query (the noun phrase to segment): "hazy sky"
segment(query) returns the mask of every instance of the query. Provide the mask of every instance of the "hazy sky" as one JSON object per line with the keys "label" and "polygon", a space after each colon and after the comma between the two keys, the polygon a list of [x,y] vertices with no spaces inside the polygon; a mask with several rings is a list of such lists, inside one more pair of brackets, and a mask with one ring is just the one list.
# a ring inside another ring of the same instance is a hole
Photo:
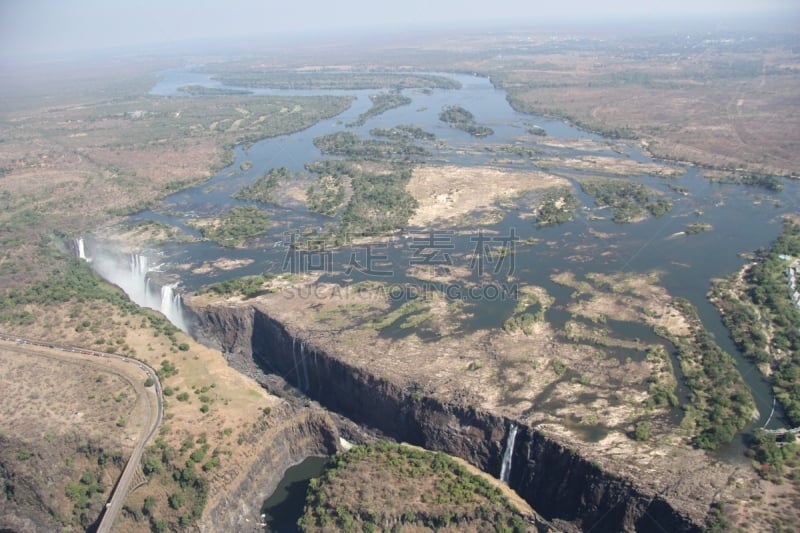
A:
{"label": "hazy sky", "polygon": [[800,0],[518,0],[404,0],[384,2],[377,0],[223,0],[0,0],[0,54],[8,55],[94,49],[118,45],[143,44],[212,37],[225,38],[240,35],[254,35],[289,31],[350,29],[386,26],[454,24],[485,22],[518,22],[571,17],[612,17],[718,14],[736,14],[767,10],[798,10]]}

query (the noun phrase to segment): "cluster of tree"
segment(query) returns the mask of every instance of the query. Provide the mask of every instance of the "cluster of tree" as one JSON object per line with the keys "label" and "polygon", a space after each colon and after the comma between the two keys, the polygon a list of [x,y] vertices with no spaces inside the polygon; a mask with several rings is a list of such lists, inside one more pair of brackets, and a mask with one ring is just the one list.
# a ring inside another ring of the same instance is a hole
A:
{"label": "cluster of tree", "polygon": [[486,126],[478,125],[473,114],[466,109],[458,105],[444,107],[439,115],[439,119],[452,127],[459,129],[466,132],[475,137],[487,137],[494,133],[493,129]]}
{"label": "cluster of tree", "polygon": [[[152,531],[171,531],[182,530],[196,522],[202,515],[208,496],[208,480],[196,469],[205,458],[209,447],[203,434],[198,439],[188,436],[180,450],[176,450],[162,439],[157,439],[155,444],[147,449],[142,459],[142,470],[148,478],[158,480],[160,486],[175,489],[167,495],[168,510],[157,506],[155,496],[149,496],[145,498],[141,509],[128,506],[124,508],[125,513],[136,521],[147,520]],[[214,467],[205,467],[212,461],[208,461],[200,467],[205,472]],[[188,454],[186,461],[181,465],[182,457]],[[200,448],[193,448],[197,443],[201,444]],[[157,511],[164,513],[160,516],[156,516]]]}
{"label": "cluster of tree", "polygon": [[271,169],[252,184],[246,186],[231,195],[233,198],[241,200],[252,200],[264,203],[271,203],[275,202],[274,193],[282,181],[284,184],[298,177],[284,167]]}
{"label": "cluster of tree", "polygon": [[545,129],[539,126],[533,126],[529,128],[528,127],[527,131],[529,134],[543,137],[547,135],[547,133]]}
{"label": "cluster of tree", "polygon": [[200,85],[186,85],[178,88],[178,91],[183,92],[192,96],[213,96],[236,95],[241,95],[252,94],[252,92],[247,90],[221,87],[208,87]]}
{"label": "cluster of tree", "polygon": [[714,228],[708,223],[697,222],[695,223],[691,223],[687,225],[684,231],[685,235],[691,235],[698,234],[704,232],[709,231]]}
{"label": "cluster of tree", "polygon": [[329,216],[341,215],[336,241],[340,242],[352,236],[369,235],[377,235],[403,228],[418,206],[416,199],[407,192],[406,187],[411,175],[411,170],[406,166],[398,165],[385,172],[363,170],[354,164],[343,161],[324,161],[306,165],[307,170],[319,174],[318,181],[307,189],[308,206],[310,210]]}
{"label": "cluster of tree", "polygon": [[588,194],[595,197],[595,201],[598,206],[609,206],[614,209],[613,220],[618,223],[627,223],[644,216],[645,211],[654,216],[661,216],[669,212],[672,208],[672,204],[668,199],[664,198],[656,191],[640,183],[623,179],[603,178],[581,180],[581,188]]}
{"label": "cluster of tree", "polygon": [[395,92],[390,93],[382,93],[369,96],[372,103],[371,108],[360,114],[354,122],[348,126],[361,126],[368,120],[373,117],[378,116],[389,110],[410,104],[413,99]]}
{"label": "cluster of tree", "polygon": [[776,435],[768,433],[762,430],[758,430],[752,435],[748,448],[748,455],[758,463],[758,470],[761,476],[767,479],[775,479],[782,475],[785,467],[788,463],[793,465],[800,447],[797,443],[795,435],[791,433],[787,433],[782,437],[783,441],[779,442]]}
{"label": "cluster of tree", "polygon": [[755,187],[759,187],[774,192],[779,192],[783,190],[784,186],[783,181],[778,177],[773,175],[757,173],[750,173],[748,174],[732,174],[710,178],[713,181],[721,183],[730,183],[741,184]]}
{"label": "cluster of tree", "polygon": [[580,204],[580,202],[569,187],[565,187],[552,190],[548,190],[545,194],[543,199],[536,211],[536,225],[540,227],[564,223],[573,220],[575,210]]}
{"label": "cluster of tree", "polygon": [[[483,478],[469,473],[466,468],[444,454],[415,449],[402,445],[380,442],[373,445],[355,447],[345,454],[333,456],[322,476],[309,484],[305,514],[297,523],[303,531],[385,531],[405,528],[437,530],[464,527],[476,530],[491,530],[512,533],[528,531],[529,526],[499,489]],[[342,485],[352,486],[364,491],[363,480],[365,475],[383,485],[390,480],[398,480],[410,494],[407,498],[375,499],[374,493],[383,494],[383,489],[369,490],[372,501],[364,502]]]}
{"label": "cluster of tree", "polygon": [[712,450],[733,440],[734,436],[743,429],[752,416],[755,408],[752,398],[731,356],[717,345],[710,333],[705,330],[692,304],[687,300],[679,298],[674,301],[676,306],[689,321],[691,333],[689,337],[679,337],[669,334],[664,328],[657,328],[657,333],[665,337],[674,344],[690,394],[689,404],[686,408],[688,420],[693,420],[695,429],[694,444],[698,448]]}
{"label": "cluster of tree", "polygon": [[[521,86],[510,88],[507,98],[512,108],[520,112],[556,117],[566,121],[583,130],[594,132],[611,139],[638,139],[639,135],[629,127],[617,127],[604,125],[594,121],[582,118],[575,114],[560,108],[550,108],[532,104],[519,96],[525,92],[526,88]],[[524,86],[533,88],[539,86],[544,87],[569,87],[565,84],[545,84],[529,83]]]}
{"label": "cluster of tree", "polygon": [[220,282],[210,285],[203,290],[203,292],[224,296],[242,295],[246,298],[252,298],[265,293],[263,284],[275,278],[270,274],[261,275],[245,276]]}
{"label": "cluster of tree", "polygon": [[373,160],[406,159],[425,156],[429,153],[422,147],[405,141],[393,142],[368,139],[364,140],[351,132],[338,132],[333,134],[317,137],[313,141],[315,146],[324,154],[338,155]]}
{"label": "cluster of tree", "polygon": [[[794,427],[800,425],[800,309],[792,302],[787,274],[789,262],[782,257],[800,257],[800,224],[786,222],[781,234],[770,249],[757,251],[757,261],[745,273],[746,288],[743,293],[735,294],[735,283],[730,279],[716,285],[712,294],[723,313],[723,319],[739,349],[748,357],[758,362],[772,364],[772,382],[777,397]],[[779,353],[783,355],[778,358],[772,356]]]}
{"label": "cluster of tree", "polygon": [[217,224],[201,227],[200,231],[203,237],[214,241],[223,246],[230,247],[238,246],[248,239],[265,233],[270,226],[266,212],[254,206],[238,206],[233,208],[226,214],[221,219]]}
{"label": "cluster of tree", "polygon": [[382,128],[374,128],[370,130],[370,134],[377,137],[385,137],[395,141],[402,141],[409,142],[414,140],[429,141],[435,140],[436,136],[416,126],[403,124],[390,129]]}
{"label": "cluster of tree", "polygon": [[388,173],[376,173],[362,172],[351,178],[352,194],[341,215],[341,234],[346,235],[374,235],[389,232],[405,227],[418,206],[417,200],[407,192],[406,186],[411,177],[411,170],[407,168],[400,168]]}
{"label": "cluster of tree", "polygon": [[156,333],[165,335],[175,346],[177,342],[176,334],[179,330],[162,315],[148,309],[141,308],[131,301],[121,289],[107,283],[84,262],[75,258],[60,257],[54,264],[52,274],[46,279],[21,288],[13,289],[0,293],[0,323],[23,325],[33,323],[34,317],[27,311],[20,309],[27,304],[48,305],[70,302],[82,303],[97,300],[106,302],[116,307],[124,315],[143,315],[143,325],[149,325]]}
{"label": "cluster of tree", "polygon": [[99,509],[102,504],[101,499],[106,489],[95,472],[91,470],[85,470],[81,476],[79,481],[68,482],[65,488],[66,495],[73,503],[73,520],[85,527],[91,526],[92,518],[97,516]]}

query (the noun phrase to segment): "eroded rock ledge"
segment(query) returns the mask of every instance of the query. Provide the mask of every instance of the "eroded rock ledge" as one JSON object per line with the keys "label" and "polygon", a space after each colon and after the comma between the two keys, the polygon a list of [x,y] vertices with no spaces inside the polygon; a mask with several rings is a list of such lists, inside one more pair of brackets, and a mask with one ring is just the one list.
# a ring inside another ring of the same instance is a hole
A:
{"label": "eroded rock ledge", "polygon": [[344,415],[358,423],[373,427],[396,439],[463,458],[484,471],[498,476],[509,425],[516,422],[518,431],[513,453],[510,484],[541,516],[567,529],[602,531],[641,530],[700,531],[708,508],[704,497],[698,499],[690,492],[698,490],[692,483],[678,497],[679,503],[695,501],[695,505],[675,505],[676,493],[651,489],[641,480],[604,470],[599,464],[588,459],[561,436],[546,434],[540,430],[457,400],[443,401],[412,387],[370,373],[368,369],[352,366],[307,338],[295,334],[258,304],[214,304],[196,310],[198,326],[207,338],[216,342],[235,367],[242,368],[255,363],[282,376],[327,408]]}

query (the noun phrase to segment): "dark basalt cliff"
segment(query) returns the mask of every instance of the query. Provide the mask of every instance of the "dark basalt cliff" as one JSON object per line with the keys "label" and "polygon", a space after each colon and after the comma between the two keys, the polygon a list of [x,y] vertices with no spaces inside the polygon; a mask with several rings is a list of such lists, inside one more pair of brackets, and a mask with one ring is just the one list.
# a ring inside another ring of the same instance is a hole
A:
{"label": "dark basalt cliff", "polygon": [[270,419],[277,421],[257,437],[266,444],[259,458],[243,478],[236,482],[229,480],[229,490],[219,504],[207,511],[202,522],[198,524],[201,531],[248,531],[259,532],[264,530],[254,518],[258,516],[263,502],[275,489],[288,468],[311,456],[331,455],[338,450],[338,435],[333,421],[323,412],[314,412],[308,409],[297,409],[288,405],[270,415]]}
{"label": "dark basalt cliff", "polygon": [[[513,421],[467,405],[444,402],[426,395],[412,386],[396,384],[370,373],[367,369],[351,366],[304,339],[294,337],[285,326],[257,307],[220,305],[196,310],[198,326],[209,340],[213,339],[236,367],[245,367],[254,360],[266,370],[279,374],[327,408],[343,415],[358,423],[373,427],[398,440],[457,456],[493,475],[499,475],[508,429]],[[566,445],[522,424],[517,424],[518,431],[513,452],[509,484],[546,519],[570,523],[579,530],[604,531],[701,531],[696,519],[676,509],[656,494],[641,487],[635,482],[604,471]]]}

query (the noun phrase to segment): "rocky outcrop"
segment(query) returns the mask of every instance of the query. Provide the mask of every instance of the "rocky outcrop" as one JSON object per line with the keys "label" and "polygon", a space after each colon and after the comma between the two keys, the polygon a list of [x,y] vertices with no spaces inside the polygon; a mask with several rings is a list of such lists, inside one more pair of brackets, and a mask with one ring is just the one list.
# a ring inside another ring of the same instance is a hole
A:
{"label": "rocky outcrop", "polygon": [[[238,307],[211,307],[198,311],[198,322],[207,334],[214,336],[231,359],[254,360],[268,371],[279,374],[327,408],[342,414],[356,422],[376,428],[395,439],[457,456],[494,475],[499,475],[508,428],[512,421],[469,405],[446,403],[426,395],[412,384],[397,384],[372,374],[366,369],[352,366],[316,347],[306,339],[295,337],[285,326],[258,307],[242,306]],[[559,522],[566,521],[584,530],[601,531],[629,531],[659,528],[670,531],[700,531],[699,517],[690,517],[672,507],[668,502],[634,482],[604,471],[565,444],[521,424],[512,455],[510,485],[545,518]],[[247,327],[237,332],[228,331],[243,324]],[[244,340],[250,336],[249,347]]]}
{"label": "rocky outcrop", "polygon": [[260,509],[263,502],[275,489],[288,468],[311,456],[331,455],[337,451],[339,440],[337,431],[331,419],[325,413],[306,409],[299,410],[288,406],[270,414],[270,420],[276,421],[263,431],[257,432],[250,438],[257,438],[264,443],[259,459],[254,461],[249,471],[229,483],[230,490],[211,508],[206,511],[199,526],[202,531],[212,532],[219,531],[262,532],[264,527],[259,526]]}

